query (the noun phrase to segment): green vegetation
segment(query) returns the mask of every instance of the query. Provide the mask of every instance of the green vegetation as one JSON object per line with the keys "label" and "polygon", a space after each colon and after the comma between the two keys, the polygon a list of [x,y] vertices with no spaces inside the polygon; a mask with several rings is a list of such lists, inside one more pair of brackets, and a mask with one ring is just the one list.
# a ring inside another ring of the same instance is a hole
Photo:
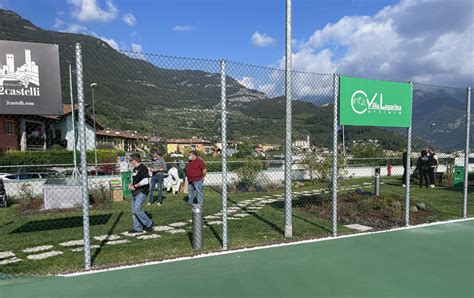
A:
{"label": "green vegetation", "polygon": [[[0,165],[35,165],[58,164],[73,164],[73,152],[65,150],[48,150],[46,151],[7,151],[4,153],[0,154]],[[113,149],[98,149],[97,152],[98,162],[103,163],[107,163],[116,162],[116,158],[124,153]],[[87,153],[88,163],[90,164],[94,162],[94,151],[88,151]]]}
{"label": "green vegetation", "polygon": [[[65,241],[82,239],[82,218],[80,210],[20,215],[20,203],[7,208],[0,209],[0,237],[2,241],[2,251],[12,250],[25,261],[14,264],[0,266],[0,271],[12,274],[49,274],[68,271],[81,270],[83,265],[83,254],[58,245]],[[199,253],[192,250],[189,236],[190,226],[188,225],[185,233],[173,235],[165,232],[160,232],[161,238],[148,240],[142,240],[123,236],[129,243],[113,246],[92,238],[92,244],[100,246],[92,251],[93,266],[100,267],[134,263]],[[281,198],[278,202],[269,204],[247,217],[237,220],[229,220],[229,245],[232,249],[272,243],[290,241],[284,237],[284,205]],[[321,194],[317,200],[310,196],[294,195],[293,222],[294,236],[291,241],[302,239],[330,236],[331,232],[330,208],[326,215],[315,216],[314,210],[320,210],[320,200],[330,201],[330,194]],[[446,187],[431,189],[420,189],[413,187],[412,202],[424,203],[430,215],[421,219],[431,221],[459,218],[462,210],[462,194]],[[91,210],[91,236],[112,234],[119,235],[131,228],[130,202],[126,201],[94,206]],[[168,194],[162,207],[146,206],[145,210],[151,214],[156,225],[164,225],[180,221],[188,221],[191,217],[191,209],[183,203],[183,195],[172,195]],[[64,251],[63,255],[44,260],[26,260],[26,254],[20,249],[49,244],[54,245],[54,249]],[[384,177],[382,188],[382,195],[386,202],[403,199],[404,191],[400,186],[397,178]],[[220,250],[221,232],[221,225],[211,225],[205,228],[204,251]],[[220,194],[212,188],[205,188],[205,216],[220,212],[221,200]],[[244,192],[229,193],[229,206],[247,199],[265,196],[282,194],[282,190],[266,193]],[[320,182],[306,182],[299,187],[294,187],[295,192],[325,188]],[[357,184],[361,190],[370,191],[372,186],[361,187],[361,183],[369,179],[347,179],[341,181],[340,186]],[[381,208],[380,201],[375,200],[372,205],[361,205],[374,210]],[[339,230],[341,234],[355,232],[340,225]],[[468,206],[468,216],[474,216],[474,204]],[[403,205],[398,205],[399,210],[397,214],[403,214]],[[341,197],[354,191],[340,192]],[[417,218],[419,213],[412,213],[412,218]],[[101,196],[100,189],[94,196]],[[470,202],[474,199],[470,192]]]}

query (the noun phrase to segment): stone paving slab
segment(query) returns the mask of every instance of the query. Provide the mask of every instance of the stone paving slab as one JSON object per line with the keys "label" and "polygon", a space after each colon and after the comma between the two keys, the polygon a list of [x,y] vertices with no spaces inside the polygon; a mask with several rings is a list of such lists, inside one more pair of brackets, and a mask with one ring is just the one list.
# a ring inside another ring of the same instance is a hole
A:
{"label": "stone paving slab", "polygon": [[212,222],[208,222],[207,224],[212,225],[221,225],[222,223],[222,221],[210,221]]}
{"label": "stone paving slab", "polygon": [[113,235],[106,235],[96,236],[93,238],[99,241],[113,241],[121,239],[121,237],[117,235],[111,234]]}
{"label": "stone paving slab", "polygon": [[125,239],[121,239],[119,240],[107,241],[106,244],[109,245],[115,245],[122,244],[130,242],[130,240]]}
{"label": "stone paving slab", "polygon": [[136,238],[144,240],[155,239],[160,238],[161,236],[157,234],[146,234],[148,235],[137,236]]}
{"label": "stone paving slab", "polygon": [[139,233],[129,233],[128,231],[126,232],[121,233],[121,235],[129,237],[136,237],[142,235],[146,233],[147,232],[143,231]]}
{"label": "stone paving slab", "polygon": [[42,245],[44,246],[39,246],[27,248],[22,250],[23,252],[28,253],[32,253],[36,252],[45,251],[49,250],[53,248],[53,245]]}
{"label": "stone paving slab", "polygon": [[40,260],[50,258],[56,256],[61,255],[64,253],[61,251],[48,251],[50,252],[39,253],[41,254],[28,255],[27,258],[31,260]]}
{"label": "stone paving slab", "polygon": [[235,214],[234,217],[238,217],[241,218],[246,217],[251,215],[247,213],[245,213],[241,214],[243,213],[239,214]]}
{"label": "stone paving slab", "polygon": [[360,231],[364,232],[367,231],[372,230],[372,227],[358,224],[352,224],[348,225],[345,225],[345,227],[346,227]]}
{"label": "stone paving slab", "polygon": [[175,223],[169,224],[169,226],[174,227],[181,227],[187,225],[185,222],[177,222]]}
{"label": "stone paving slab", "polygon": [[154,226],[154,231],[160,232],[161,231],[168,231],[173,230],[173,228],[168,226],[156,226],[155,228]]}
{"label": "stone paving slab", "polygon": [[165,232],[172,234],[183,233],[187,231],[183,229],[176,229],[174,230],[170,230]]}
{"label": "stone paving slab", "polygon": [[73,240],[59,243],[60,246],[67,247],[71,247],[84,245],[84,241],[81,239],[79,240]]}
{"label": "stone paving slab", "polygon": [[12,257],[14,258],[10,258],[3,260],[0,261],[0,265],[5,265],[15,263],[22,261],[23,260],[17,257]]}
{"label": "stone paving slab", "polygon": [[[84,249],[83,247],[80,247],[76,248],[72,248],[71,250],[72,252],[76,252],[83,251]],[[99,245],[90,245],[91,250],[92,249],[96,249],[102,247]]]}
{"label": "stone paving slab", "polygon": [[0,259],[4,259],[12,257],[16,256],[15,255],[12,251],[3,251],[5,252],[0,252]]}

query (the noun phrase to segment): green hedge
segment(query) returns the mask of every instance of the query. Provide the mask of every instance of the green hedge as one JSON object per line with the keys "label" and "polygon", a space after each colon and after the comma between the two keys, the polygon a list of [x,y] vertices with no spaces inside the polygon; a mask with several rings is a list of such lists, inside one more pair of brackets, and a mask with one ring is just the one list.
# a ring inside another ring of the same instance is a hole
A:
{"label": "green hedge", "polygon": [[[0,165],[32,165],[55,164],[73,164],[73,152],[66,150],[48,150],[46,151],[8,151],[0,155]],[[108,149],[99,149],[97,152],[98,162],[101,163],[115,162],[117,157],[124,153],[119,151]],[[94,163],[94,151],[88,151],[87,153],[88,163]],[[77,151],[77,160],[80,161],[80,153]]]}

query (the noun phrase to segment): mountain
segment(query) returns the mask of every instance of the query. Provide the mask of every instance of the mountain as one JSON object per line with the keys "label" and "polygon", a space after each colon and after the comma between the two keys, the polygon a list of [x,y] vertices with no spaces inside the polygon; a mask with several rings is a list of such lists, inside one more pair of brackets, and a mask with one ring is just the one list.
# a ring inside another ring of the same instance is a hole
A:
{"label": "mountain", "polygon": [[[421,84],[414,84],[413,99],[413,134],[421,138],[426,140],[435,147],[446,149],[457,150],[464,149],[465,145],[465,141],[466,105],[465,101],[466,95],[466,90],[461,88],[440,87]],[[474,132],[471,128],[470,140],[474,140]],[[471,115],[471,127],[474,120]]]}
{"label": "mountain", "polygon": [[[58,32],[41,29],[12,11],[0,10],[0,39],[5,40],[23,41],[58,44],[60,51],[60,61],[63,99],[69,103],[69,81],[68,64],[75,65],[74,46],[81,42],[83,57],[85,103],[91,104],[91,93],[90,84],[96,81],[95,96],[97,119],[105,127],[126,130],[134,130],[167,138],[198,136],[218,140],[220,133],[220,84],[219,61],[192,59],[185,59],[147,54],[118,51],[102,40],[89,35]],[[246,87],[233,77],[227,75],[228,120],[228,138],[263,143],[284,143],[285,131],[285,100],[280,97],[269,98],[264,93]],[[305,138],[308,134],[316,145],[331,146],[332,118],[332,106],[318,106],[308,102],[296,100],[293,105],[293,134],[295,139]],[[391,149],[403,148],[404,140],[400,135],[377,128],[347,128],[346,139],[378,138],[385,147]],[[75,91],[75,76],[72,84]]]}

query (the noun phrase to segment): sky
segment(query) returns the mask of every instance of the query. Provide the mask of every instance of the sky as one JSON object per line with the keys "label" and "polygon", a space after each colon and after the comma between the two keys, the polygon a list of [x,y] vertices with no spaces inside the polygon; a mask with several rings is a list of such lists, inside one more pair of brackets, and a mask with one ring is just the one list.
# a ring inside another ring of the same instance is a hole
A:
{"label": "sky", "polygon": [[[292,30],[293,34],[293,69],[302,71],[324,73],[335,72],[375,78],[406,81],[411,80],[435,84],[464,87],[474,83],[474,1],[470,0],[293,0]],[[196,58],[227,59],[252,64],[276,67],[284,67],[285,31],[285,0],[62,0],[0,0],[0,7],[12,10],[44,29],[93,35],[102,39],[115,48],[140,52]]]}

